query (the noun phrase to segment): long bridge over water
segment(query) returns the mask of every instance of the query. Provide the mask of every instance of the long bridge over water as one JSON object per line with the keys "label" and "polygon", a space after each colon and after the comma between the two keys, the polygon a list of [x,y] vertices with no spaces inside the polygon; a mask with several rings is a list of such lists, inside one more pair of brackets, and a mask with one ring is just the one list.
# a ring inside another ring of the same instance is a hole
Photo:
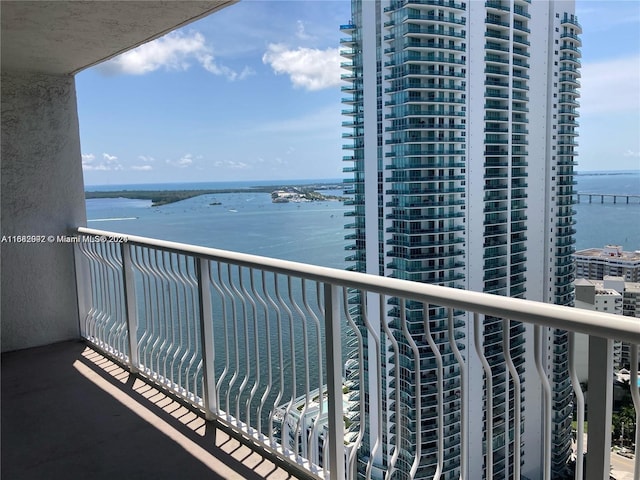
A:
{"label": "long bridge over water", "polygon": [[612,200],[612,202],[608,202],[613,204],[622,203],[627,203],[625,204],[635,203],[640,204],[640,195],[630,194],[616,194],[594,193],[585,193],[577,192],[576,194],[578,203],[581,203],[581,197],[588,197],[588,203],[593,203],[593,199],[599,200],[599,203],[605,203],[605,199]]}

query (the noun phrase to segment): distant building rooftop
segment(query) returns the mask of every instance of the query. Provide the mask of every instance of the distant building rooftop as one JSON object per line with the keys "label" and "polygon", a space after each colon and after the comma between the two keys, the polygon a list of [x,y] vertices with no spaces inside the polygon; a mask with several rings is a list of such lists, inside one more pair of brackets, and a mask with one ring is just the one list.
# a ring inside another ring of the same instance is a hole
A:
{"label": "distant building rooftop", "polygon": [[601,293],[608,290],[620,293],[612,284],[611,281],[618,281],[623,283],[625,293],[629,292],[633,293],[640,292],[640,282],[628,282],[624,281],[623,277],[618,277],[606,276],[604,280],[598,280],[582,278],[577,278],[574,283],[575,287],[588,286],[594,286],[596,293]]}
{"label": "distant building rooftop", "polygon": [[633,252],[623,251],[623,246],[607,245],[603,248],[592,248],[578,251],[575,253],[575,257],[584,257],[608,259],[617,259],[634,263],[637,262],[640,264],[640,249]]}

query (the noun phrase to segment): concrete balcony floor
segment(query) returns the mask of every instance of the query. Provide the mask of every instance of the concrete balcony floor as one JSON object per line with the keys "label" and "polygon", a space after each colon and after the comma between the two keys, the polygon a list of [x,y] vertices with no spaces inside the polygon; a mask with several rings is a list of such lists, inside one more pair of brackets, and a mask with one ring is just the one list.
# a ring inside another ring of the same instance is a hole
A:
{"label": "concrete balcony floor", "polygon": [[223,431],[155,388],[142,381],[82,342],[67,342],[2,354],[1,466],[3,479],[111,479],[117,478],[140,479],[265,479],[276,480],[297,478],[252,449],[231,438]]}

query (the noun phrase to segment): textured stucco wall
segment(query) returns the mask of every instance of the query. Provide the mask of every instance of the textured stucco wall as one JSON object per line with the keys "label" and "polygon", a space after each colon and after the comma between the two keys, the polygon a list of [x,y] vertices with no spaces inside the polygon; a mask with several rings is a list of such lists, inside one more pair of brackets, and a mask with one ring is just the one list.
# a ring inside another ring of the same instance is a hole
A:
{"label": "textured stucco wall", "polygon": [[[35,74],[12,74],[3,72],[1,79],[1,205],[0,229],[2,236],[33,235],[55,236],[67,233],[73,227],[86,224],[78,122],[74,80],[72,76],[58,76]],[[78,337],[78,318],[72,245],[52,242],[38,243],[11,243],[6,239],[1,245],[1,349],[7,351],[35,346]]]}

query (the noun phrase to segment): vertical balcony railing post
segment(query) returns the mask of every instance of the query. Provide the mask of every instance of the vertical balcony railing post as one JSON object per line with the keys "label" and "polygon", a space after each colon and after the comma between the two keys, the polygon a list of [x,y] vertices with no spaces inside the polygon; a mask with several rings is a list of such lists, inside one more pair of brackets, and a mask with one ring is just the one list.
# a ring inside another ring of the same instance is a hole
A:
{"label": "vertical balcony railing post", "polygon": [[203,368],[203,404],[205,411],[205,419],[212,420],[216,417],[217,407],[215,387],[213,331],[211,291],[209,287],[210,269],[210,261],[205,258],[197,258],[196,263],[198,287],[200,333]]}
{"label": "vertical balcony railing post", "polygon": [[632,400],[634,406],[636,422],[635,441],[635,450],[634,475],[633,480],[640,480],[640,387],[638,371],[639,353],[639,345],[634,344],[630,346],[630,361],[631,365],[630,372],[630,385]]}
{"label": "vertical balcony railing post", "polygon": [[593,336],[589,336],[588,384],[588,410],[587,417],[589,429],[588,446],[586,457],[586,480],[608,480],[610,475],[611,427],[611,421],[613,401],[613,340]]}
{"label": "vertical balcony railing post", "polygon": [[77,298],[78,306],[78,311],[79,331],[82,338],[86,337],[85,320],[88,313],[90,303],[89,300],[91,297],[91,283],[90,268],[83,254],[82,255],[80,244],[75,243],[74,246],[74,256]]}
{"label": "vertical balcony railing post", "polygon": [[325,324],[327,375],[328,407],[328,421],[330,442],[329,447],[329,463],[331,480],[345,480],[343,403],[342,396],[342,359],[339,298],[339,287],[325,283],[324,290]]}
{"label": "vertical balcony railing post", "polygon": [[576,451],[575,478],[582,480],[584,477],[584,437],[585,404],[584,397],[576,370],[577,357],[576,346],[576,334],[573,332],[569,332],[569,368],[573,390],[575,395],[576,417],[577,421],[576,434]]}
{"label": "vertical balcony railing post", "polygon": [[129,367],[132,372],[137,372],[139,368],[138,339],[137,336],[138,324],[137,303],[136,296],[135,279],[131,255],[131,250],[133,247],[128,243],[124,242],[120,244],[121,246],[122,268],[124,292],[124,298],[126,310],[126,315],[127,329],[129,344]]}

